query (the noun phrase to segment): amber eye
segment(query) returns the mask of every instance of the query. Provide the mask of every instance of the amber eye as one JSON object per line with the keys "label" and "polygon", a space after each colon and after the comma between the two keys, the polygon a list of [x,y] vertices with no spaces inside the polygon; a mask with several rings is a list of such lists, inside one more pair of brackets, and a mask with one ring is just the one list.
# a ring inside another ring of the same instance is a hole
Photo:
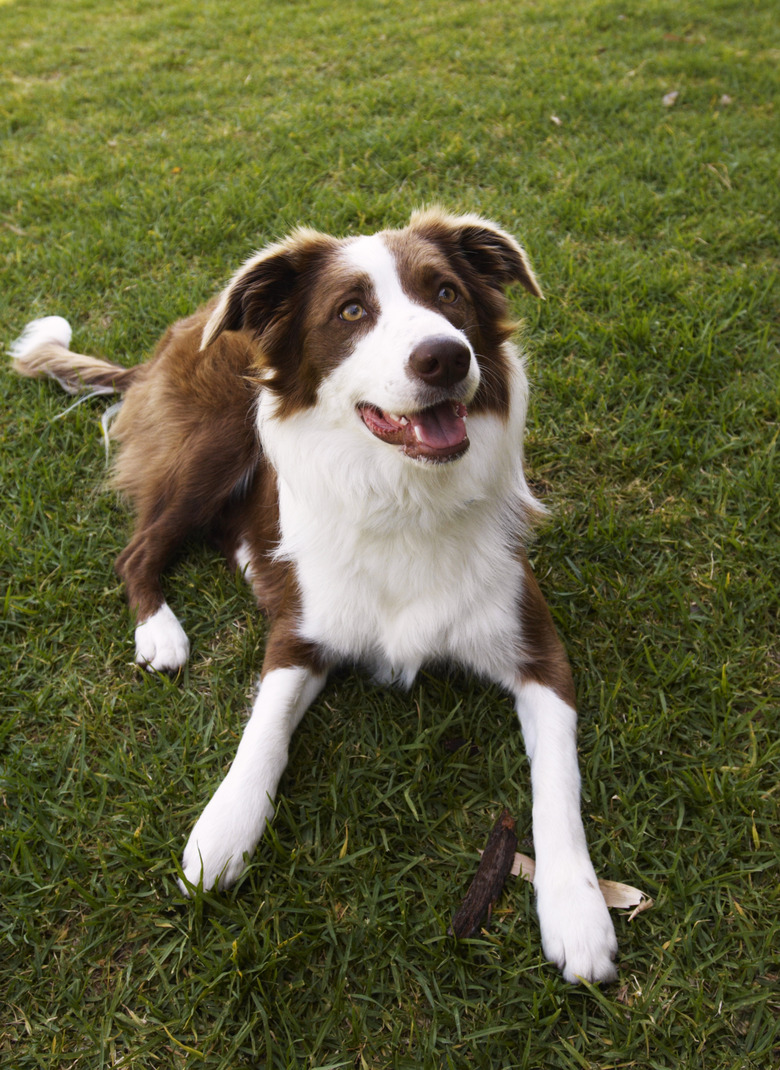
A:
{"label": "amber eye", "polygon": [[452,286],[445,285],[440,288],[438,295],[438,300],[445,304],[453,304],[458,299],[458,295],[456,291]]}
{"label": "amber eye", "polygon": [[342,307],[339,313],[341,319],[348,322],[357,322],[366,316],[366,310],[359,302],[351,302]]}

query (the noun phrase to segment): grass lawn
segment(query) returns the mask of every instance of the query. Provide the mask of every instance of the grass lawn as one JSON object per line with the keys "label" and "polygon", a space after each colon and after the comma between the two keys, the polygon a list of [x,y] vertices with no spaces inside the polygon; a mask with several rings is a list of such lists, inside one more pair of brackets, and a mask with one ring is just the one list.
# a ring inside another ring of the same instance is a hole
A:
{"label": "grass lawn", "polygon": [[530,849],[529,773],[510,700],[468,681],[421,677],[410,694],[386,692],[347,672],[333,679],[294,742],[273,828],[235,890],[185,902],[174,883],[185,836],[233,755],[263,651],[263,626],[242,583],[208,550],[197,547],[169,576],[171,600],[193,640],[192,663],[176,684],[134,669],[131,624],[112,565],[130,530],[125,510],[102,486],[105,467],[97,400],[61,416],[69,401],[51,385],[0,374],[2,873],[0,909],[0,1060],[16,1068],[500,1068],[765,1070],[780,1063],[780,897],[778,893],[780,507],[778,503],[778,28],[775,5],[661,0],[450,0],[442,5],[380,0],[69,0],[0,0],[0,342],[4,348],[32,317],[56,312],[71,319],[75,348],[132,363],[147,353],[164,327],[212,294],[252,250],[301,222],[344,235],[404,223],[413,207],[433,202],[490,216],[525,242],[548,299],[512,298],[525,327],[534,392],[528,436],[529,474],[552,514],[533,547],[535,567],[571,656],[579,691],[585,823],[599,875],[640,886],[656,904],[631,922],[618,911],[619,981],[600,990],[567,986],[542,957],[531,886],[511,878],[487,932],[458,946],[445,934],[501,807],[516,815],[522,850]]}

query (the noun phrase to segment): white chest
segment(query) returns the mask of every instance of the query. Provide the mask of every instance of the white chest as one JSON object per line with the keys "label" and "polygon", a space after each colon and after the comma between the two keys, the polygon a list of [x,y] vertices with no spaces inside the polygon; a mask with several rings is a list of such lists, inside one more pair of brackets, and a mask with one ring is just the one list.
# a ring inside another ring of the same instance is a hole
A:
{"label": "white chest", "polygon": [[517,610],[522,572],[511,549],[505,520],[483,507],[464,506],[461,515],[429,529],[389,523],[385,529],[367,529],[342,516],[304,518],[300,509],[289,526],[296,534],[286,542],[296,569],[302,597],[301,633],[343,660],[367,662],[381,678],[400,678],[409,684],[422,664],[433,661],[451,661],[492,677],[503,677],[519,645]]}

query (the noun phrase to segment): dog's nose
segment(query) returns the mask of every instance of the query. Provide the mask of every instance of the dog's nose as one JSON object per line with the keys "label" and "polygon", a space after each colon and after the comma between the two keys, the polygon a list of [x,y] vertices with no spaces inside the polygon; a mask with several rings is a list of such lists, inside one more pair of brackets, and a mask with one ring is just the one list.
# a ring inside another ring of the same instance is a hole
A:
{"label": "dog's nose", "polygon": [[439,336],[434,336],[423,341],[414,348],[409,358],[409,367],[412,375],[432,386],[447,387],[459,382],[468,374],[472,354],[466,344],[454,338]]}

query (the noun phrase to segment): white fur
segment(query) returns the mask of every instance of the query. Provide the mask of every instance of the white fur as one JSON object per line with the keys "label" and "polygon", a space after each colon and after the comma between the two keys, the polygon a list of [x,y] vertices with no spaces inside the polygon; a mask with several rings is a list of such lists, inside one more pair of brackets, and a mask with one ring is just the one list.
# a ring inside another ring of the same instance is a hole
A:
{"label": "white fur", "polygon": [[187,661],[189,654],[189,641],[180,623],[165,601],[155,613],[137,626],[135,631],[136,661],[150,671],[171,672],[178,671]]}
{"label": "white fur", "polygon": [[25,327],[22,333],[9,347],[9,352],[14,360],[23,363],[26,356],[40,346],[49,343],[57,343],[68,350],[72,335],[72,330],[67,320],[59,316],[49,316],[32,321]]}
{"label": "white fur", "polygon": [[[280,512],[283,534],[278,554],[294,562],[304,602],[300,633],[331,651],[336,659],[365,660],[381,678],[401,678],[409,684],[424,661],[454,660],[489,676],[512,664],[517,647],[517,604],[522,572],[509,544],[515,513],[511,472],[492,471],[493,478],[507,480],[506,496],[485,498],[481,453],[473,446],[461,461],[434,467],[407,479],[412,462],[382,443],[389,457],[376,457],[370,490],[360,499],[360,482],[340,479],[327,448],[314,453],[307,464],[280,481]],[[296,455],[320,437],[315,413],[310,422],[304,417],[285,422],[284,446]],[[488,437],[495,432],[496,417],[480,417]],[[382,496],[376,492],[383,475]],[[398,479],[391,478],[399,461]],[[390,462],[383,472],[382,459]]]}
{"label": "white fur", "polygon": [[518,683],[515,689],[517,708],[530,761],[533,798],[533,836],[536,859],[535,886],[544,953],[561,969],[566,980],[606,981],[614,978],[616,972],[612,961],[617,949],[614,929],[589,856],[580,813],[580,782],[576,743],[576,712],[547,687],[532,683]]}
{"label": "white fur", "polygon": [[[334,391],[338,394],[340,404],[354,405],[367,401],[388,412],[401,414],[420,408],[420,385],[407,373],[408,359],[415,345],[430,337],[445,337],[455,339],[465,344],[471,355],[470,366],[466,377],[456,388],[458,399],[467,402],[473,398],[479,383],[479,369],[467,337],[438,312],[412,300],[404,291],[397,273],[395,261],[380,235],[356,238],[344,249],[343,258],[353,268],[370,276],[380,308],[378,321],[369,334],[359,340],[348,360],[349,373],[329,376],[320,394],[321,400]],[[370,436],[368,428],[362,432]]]}
{"label": "white fur", "polygon": [[253,576],[251,552],[248,543],[242,540],[235,552],[235,564],[236,568],[248,583],[251,583]]}
{"label": "white fur", "polygon": [[[244,855],[252,854],[274,810],[274,798],[278,783],[287,763],[289,742],[303,714],[324,684],[326,675],[316,675],[302,668],[272,670],[262,681],[252,712],[230,769],[194,827],[184,852],[182,864],[184,876],[191,886],[202,882],[203,888],[224,887],[233,883],[245,867]],[[189,895],[187,884],[179,882],[183,891]]]}

